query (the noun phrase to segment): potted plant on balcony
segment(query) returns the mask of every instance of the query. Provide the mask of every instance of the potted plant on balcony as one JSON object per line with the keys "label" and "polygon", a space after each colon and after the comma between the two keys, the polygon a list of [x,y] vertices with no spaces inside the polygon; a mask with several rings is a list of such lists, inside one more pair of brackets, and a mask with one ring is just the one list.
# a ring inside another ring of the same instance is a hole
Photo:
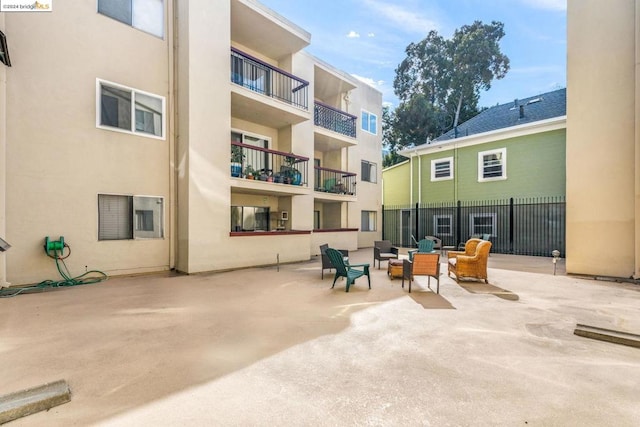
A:
{"label": "potted plant on balcony", "polygon": [[231,149],[231,177],[240,177],[242,174],[242,163],[245,156],[243,152],[241,147],[232,144]]}
{"label": "potted plant on balcony", "polygon": [[251,165],[246,165],[244,173],[246,178],[249,179],[254,179],[254,175],[255,171]]}
{"label": "potted plant on balcony", "polygon": [[301,185],[301,174],[294,166],[297,162],[297,158],[290,156],[285,156],[285,164],[286,164],[284,176],[284,182],[294,185]]}

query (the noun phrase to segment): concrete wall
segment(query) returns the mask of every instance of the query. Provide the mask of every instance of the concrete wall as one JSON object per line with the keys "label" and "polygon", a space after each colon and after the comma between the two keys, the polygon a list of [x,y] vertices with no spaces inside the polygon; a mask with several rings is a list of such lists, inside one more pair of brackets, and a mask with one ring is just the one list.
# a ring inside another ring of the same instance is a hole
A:
{"label": "concrete wall", "polygon": [[[6,239],[6,144],[6,78],[6,67],[0,63],[0,238]],[[7,275],[6,268],[6,252],[0,252],[0,287],[6,284],[6,279]],[[4,34],[5,26],[4,14],[0,14],[0,29]]]}
{"label": "concrete wall", "polygon": [[[638,2],[634,0],[613,0],[605,2],[597,0],[570,0],[568,4],[567,172],[567,272],[620,277],[638,276],[638,241],[637,235],[638,209],[638,173],[637,90],[637,42]],[[594,245],[594,239],[603,243]]]}
{"label": "concrete wall", "polygon": [[[96,128],[96,79],[102,79],[169,98],[170,42],[141,31],[97,13],[95,2],[59,2],[51,13],[4,13],[4,30],[7,35],[13,67],[2,70],[2,79],[6,78],[6,110],[1,113],[7,119],[0,138],[6,145],[6,212],[6,238],[13,246],[7,254],[7,280],[15,284],[60,278],[52,260],[44,255],[43,246],[45,236],[64,236],[73,253],[66,261],[72,275],[83,273],[87,269],[99,269],[111,274],[153,271],[170,268],[169,239],[114,241],[98,241],[97,195],[101,193],[158,196],[165,199],[165,218],[169,217],[171,171],[169,165],[172,149],[169,127],[166,139],[157,139]],[[165,233],[171,233],[172,223],[165,222]],[[170,1],[165,18],[170,19]]]}

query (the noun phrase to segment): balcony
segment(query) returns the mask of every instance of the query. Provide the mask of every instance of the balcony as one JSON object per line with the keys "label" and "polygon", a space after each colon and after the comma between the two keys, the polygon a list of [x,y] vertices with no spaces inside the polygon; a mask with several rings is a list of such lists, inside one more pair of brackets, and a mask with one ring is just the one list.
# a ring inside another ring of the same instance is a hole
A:
{"label": "balcony", "polygon": [[316,166],[314,167],[315,179],[314,189],[316,193],[314,198],[319,199],[332,201],[350,199],[355,200],[356,192],[356,182],[357,174],[348,172]]}
{"label": "balcony", "polygon": [[349,147],[357,144],[356,135],[356,129],[357,117],[337,109],[321,102],[315,100],[314,107],[315,141],[315,146],[317,150],[327,152]]}
{"label": "balcony", "polygon": [[231,85],[232,116],[245,120],[278,129],[286,126],[303,122],[311,119],[308,104],[309,83],[288,73],[240,51],[231,47]]}
{"label": "balcony", "polygon": [[357,117],[320,102],[316,100],[314,108],[314,124],[324,128],[352,138],[356,138],[356,123]]}
{"label": "balcony", "polygon": [[237,142],[231,142],[231,167],[230,172],[232,177],[237,179],[233,180],[232,185],[237,191],[258,194],[270,194],[277,193],[293,195],[308,194],[308,158],[289,153],[263,148]]}

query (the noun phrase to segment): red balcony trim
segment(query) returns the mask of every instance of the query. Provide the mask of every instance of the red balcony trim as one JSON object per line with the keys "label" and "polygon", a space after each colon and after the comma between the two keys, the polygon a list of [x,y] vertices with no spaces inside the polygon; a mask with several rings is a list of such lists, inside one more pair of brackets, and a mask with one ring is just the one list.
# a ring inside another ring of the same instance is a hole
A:
{"label": "red balcony trim", "polygon": [[254,150],[259,151],[295,158],[299,161],[308,161],[309,158],[291,153],[274,150],[264,148],[232,141],[231,140],[231,145],[239,146],[240,147]]}
{"label": "red balcony trim", "polygon": [[360,230],[357,228],[341,228],[339,229],[314,229],[313,232],[314,233],[335,232],[356,232]]}
{"label": "red balcony trim", "polygon": [[[233,47],[231,47],[231,51],[240,55],[248,58],[268,68],[275,70],[280,73],[294,80],[301,82],[303,85],[303,87],[309,85],[309,82],[298,77],[286,71],[272,65],[244,52]],[[295,88],[298,90],[301,88]]]}
{"label": "red balcony trim", "polygon": [[344,177],[351,176],[357,176],[357,174],[355,173],[344,171],[327,168],[324,167],[314,166],[314,169],[317,170],[325,171],[342,174]]}
{"label": "red balcony trim", "polygon": [[271,236],[294,235],[300,235],[311,234],[311,231],[307,230],[301,230],[287,231],[278,230],[274,231],[264,231],[234,232],[230,232],[229,235],[231,237],[236,237],[257,236]]}

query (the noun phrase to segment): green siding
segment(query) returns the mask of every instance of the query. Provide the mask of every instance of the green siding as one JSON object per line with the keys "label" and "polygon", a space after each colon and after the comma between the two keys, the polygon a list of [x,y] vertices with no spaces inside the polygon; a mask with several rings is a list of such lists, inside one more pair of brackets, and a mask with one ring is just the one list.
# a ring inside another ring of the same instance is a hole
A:
{"label": "green siding", "polygon": [[[557,130],[544,133],[477,145],[421,156],[422,168],[422,202],[431,202],[463,200],[487,200],[509,198],[559,196],[564,196],[566,187],[566,143],[566,130]],[[478,153],[506,147],[507,179],[484,182],[478,182]],[[431,160],[454,156],[454,180],[431,182],[430,177]]]}
{"label": "green siding", "polygon": [[383,202],[385,206],[390,206],[407,205],[411,203],[410,192],[410,162],[408,162],[386,169],[382,170],[383,188]]}
{"label": "green siding", "polygon": [[[408,177],[413,178],[413,202],[436,202],[490,200],[510,198],[545,197],[566,196],[566,130],[562,129],[543,133],[453,149],[444,150],[419,156],[420,168],[417,158],[399,167],[383,171],[385,202],[387,206],[408,204],[412,201],[409,196],[410,188]],[[506,148],[507,180],[478,182],[478,152]],[[431,182],[431,160],[454,157],[454,178],[450,180]],[[417,182],[421,174],[421,185]]]}

